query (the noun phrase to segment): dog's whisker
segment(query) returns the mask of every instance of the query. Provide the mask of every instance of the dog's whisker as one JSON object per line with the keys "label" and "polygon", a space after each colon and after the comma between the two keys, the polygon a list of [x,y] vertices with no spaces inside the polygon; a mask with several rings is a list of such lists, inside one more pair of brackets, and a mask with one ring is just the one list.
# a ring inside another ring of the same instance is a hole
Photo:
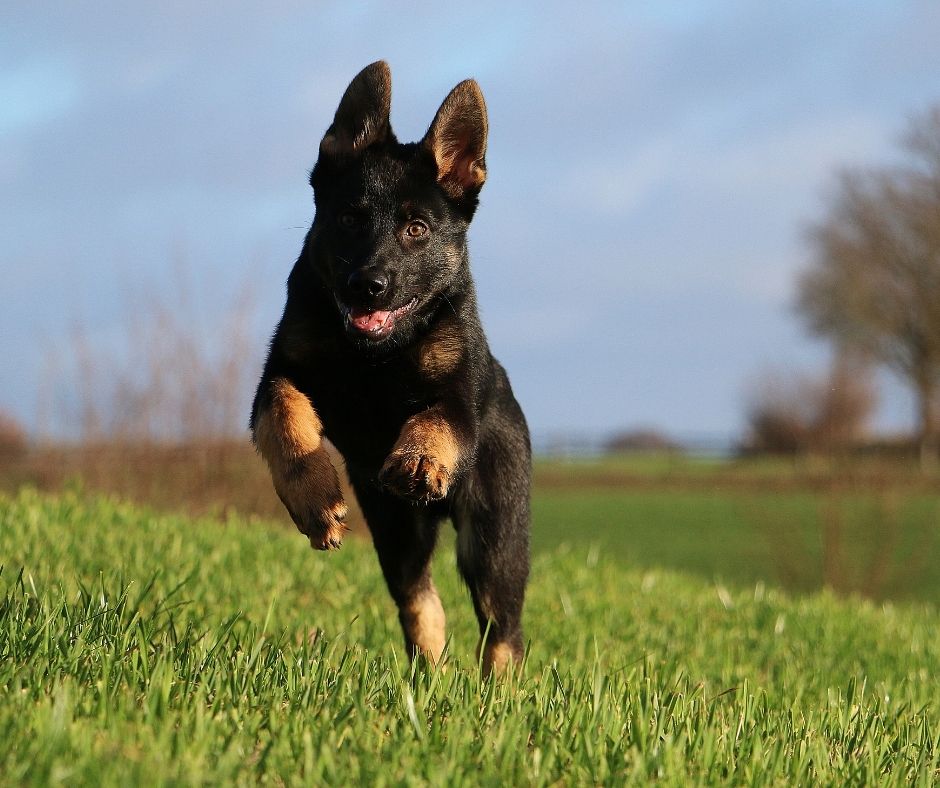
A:
{"label": "dog's whisker", "polygon": [[445,294],[442,293],[438,295],[446,302],[455,316],[455,317],[459,317],[457,312],[450,300],[449,300]]}

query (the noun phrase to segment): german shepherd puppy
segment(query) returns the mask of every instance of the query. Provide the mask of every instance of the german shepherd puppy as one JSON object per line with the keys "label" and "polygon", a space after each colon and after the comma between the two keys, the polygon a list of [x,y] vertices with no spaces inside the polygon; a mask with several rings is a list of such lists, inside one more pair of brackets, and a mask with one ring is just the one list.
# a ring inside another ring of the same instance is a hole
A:
{"label": "german shepherd puppy", "polygon": [[482,658],[486,673],[522,661],[521,615],[529,567],[528,541],[531,452],[526,423],[503,368],[491,355],[479,319],[467,248],[467,233],[486,174],[487,115],[481,90],[473,79],[459,83],[444,100],[424,138],[419,143],[399,144],[390,127],[391,71],[384,61],[367,67],[352,80],[325,135],[311,177],[316,209],[314,221],[288,280],[286,308],[276,329],[254,402],[251,423],[254,443],[270,468],[277,494],[314,549],[339,548],[347,510],[335,470],[320,438],[325,435],[341,453],[369,528],[389,590],[397,606],[409,655],[421,654],[436,663],[445,645],[445,617],[428,567],[442,520],[450,516],[457,531],[457,564],[471,594],[482,637],[488,631]]}

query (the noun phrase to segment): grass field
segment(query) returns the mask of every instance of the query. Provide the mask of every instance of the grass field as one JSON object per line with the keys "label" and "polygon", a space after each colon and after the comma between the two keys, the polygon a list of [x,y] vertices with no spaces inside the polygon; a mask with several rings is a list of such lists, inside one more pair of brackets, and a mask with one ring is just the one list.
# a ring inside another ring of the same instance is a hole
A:
{"label": "grass field", "polygon": [[[234,517],[224,521],[158,514],[108,499],[73,493],[53,496],[27,491],[0,499],[0,780],[9,783],[137,784],[218,782],[422,784],[708,783],[791,784],[930,783],[940,777],[940,615],[932,604],[846,601],[828,593],[791,597],[741,576],[727,584],[704,578],[707,558],[683,573],[643,568],[652,539],[643,548],[605,547],[602,524],[618,511],[617,499],[535,501],[536,552],[526,620],[531,646],[523,675],[504,681],[482,681],[472,657],[476,629],[447,544],[443,544],[435,574],[449,615],[452,638],[446,669],[409,668],[400,650],[397,622],[368,543],[355,540],[335,556],[312,553],[302,538],[284,529]],[[727,511],[717,502],[709,518],[720,524]],[[701,512],[701,501],[689,499],[674,506]],[[702,532],[702,545],[717,538]]]}
{"label": "grass field", "polygon": [[571,486],[557,489],[538,489],[533,497],[533,547],[537,552],[565,542],[595,547],[604,555],[633,566],[673,568],[711,580],[740,586],[763,582],[797,592],[815,591],[825,586],[844,593],[858,593],[876,599],[927,601],[940,606],[940,565],[932,559],[940,545],[940,494],[896,489],[875,493],[863,489],[754,491],[727,488],[705,489],[624,489]]}

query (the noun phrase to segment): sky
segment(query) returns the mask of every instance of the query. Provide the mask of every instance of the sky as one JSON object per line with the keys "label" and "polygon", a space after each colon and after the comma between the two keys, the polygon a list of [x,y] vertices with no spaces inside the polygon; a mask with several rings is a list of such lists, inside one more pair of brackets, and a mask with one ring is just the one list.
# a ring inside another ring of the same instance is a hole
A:
{"label": "sky", "polygon": [[[884,2],[654,2],[506,4],[267,2],[6,3],[0,18],[0,408],[34,428],[52,353],[68,354],[75,324],[104,347],[121,341],[127,330],[128,291],[173,304],[184,271],[206,326],[221,323],[236,293],[251,289],[257,365],[283,306],[284,283],[314,214],[307,175],[346,84],[363,66],[381,57],[393,73],[392,124],[400,140],[420,139],[449,88],[472,75],[482,87],[489,111],[488,178],[470,235],[473,268],[489,345],[506,368],[535,435],[603,433],[642,425],[690,439],[731,439],[744,429],[747,394],[762,373],[823,370],[827,346],[808,335],[793,309],[795,277],[811,260],[804,229],[822,214],[837,169],[890,162],[908,118],[940,100],[940,3],[915,0]],[[885,375],[878,425],[901,430],[912,422],[911,397]]]}

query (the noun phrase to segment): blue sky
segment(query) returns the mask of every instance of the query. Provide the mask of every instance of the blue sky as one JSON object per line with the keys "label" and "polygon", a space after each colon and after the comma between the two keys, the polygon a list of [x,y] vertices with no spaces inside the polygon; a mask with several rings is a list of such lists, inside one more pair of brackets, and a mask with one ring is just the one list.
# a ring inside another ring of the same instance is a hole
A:
{"label": "blue sky", "polygon": [[[52,351],[67,352],[71,326],[82,321],[94,342],[115,343],[127,328],[127,290],[173,300],[179,266],[189,271],[208,324],[249,281],[257,297],[257,360],[282,307],[283,284],[313,214],[306,174],[345,85],[363,65],[384,57],[393,71],[393,126],[401,139],[419,139],[449,88],[467,76],[478,78],[490,113],[489,177],[470,237],[483,317],[494,352],[504,362],[536,434],[653,425],[683,436],[739,434],[748,384],[765,369],[815,369],[825,364],[825,346],[808,338],[791,309],[794,276],[809,260],[802,229],[819,213],[835,168],[889,161],[907,117],[940,100],[940,5],[930,2],[652,3],[572,4],[410,4],[275,2],[34,4],[0,10],[0,375],[0,408],[34,424],[44,359]],[[904,427],[912,418],[909,397],[887,378],[879,421],[884,427]]]}

